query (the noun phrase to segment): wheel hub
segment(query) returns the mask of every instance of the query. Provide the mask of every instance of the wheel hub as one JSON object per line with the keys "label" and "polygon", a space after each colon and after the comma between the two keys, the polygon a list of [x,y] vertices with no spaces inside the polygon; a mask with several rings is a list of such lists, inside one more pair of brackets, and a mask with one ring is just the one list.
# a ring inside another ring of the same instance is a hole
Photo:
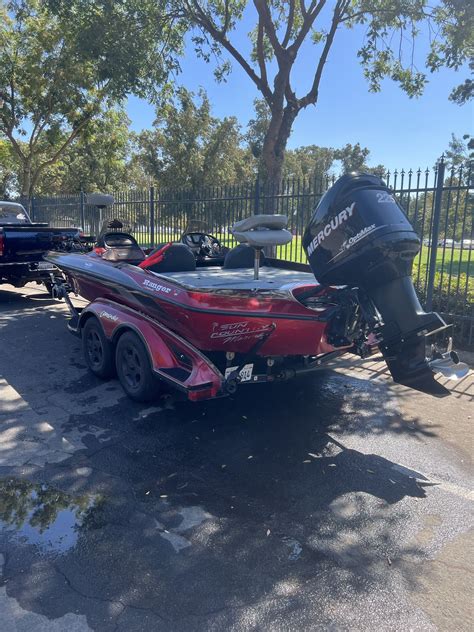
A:
{"label": "wheel hub", "polygon": [[89,358],[91,362],[95,367],[101,364],[103,357],[103,349],[101,341],[96,331],[92,331],[88,334],[87,341],[87,350]]}
{"label": "wheel hub", "polygon": [[143,378],[143,367],[141,366],[140,359],[135,349],[128,345],[123,351],[121,361],[122,374],[130,388],[137,389],[141,383]]}

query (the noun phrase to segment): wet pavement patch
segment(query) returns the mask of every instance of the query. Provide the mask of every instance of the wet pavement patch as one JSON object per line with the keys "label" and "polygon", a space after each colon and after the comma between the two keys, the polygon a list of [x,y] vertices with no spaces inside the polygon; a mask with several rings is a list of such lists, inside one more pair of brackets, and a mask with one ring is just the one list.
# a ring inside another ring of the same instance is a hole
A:
{"label": "wet pavement patch", "polygon": [[89,495],[73,496],[44,484],[34,484],[27,480],[9,477],[0,479],[0,528],[19,542],[36,546],[38,550],[44,553],[61,554],[74,547],[77,541],[79,530],[94,523],[94,513],[96,508],[100,503],[100,499]]}

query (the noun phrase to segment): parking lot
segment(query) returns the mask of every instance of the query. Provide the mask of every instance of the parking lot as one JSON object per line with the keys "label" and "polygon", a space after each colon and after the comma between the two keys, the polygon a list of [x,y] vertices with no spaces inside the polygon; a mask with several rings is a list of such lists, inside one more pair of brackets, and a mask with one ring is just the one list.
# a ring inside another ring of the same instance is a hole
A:
{"label": "parking lot", "polygon": [[67,310],[35,285],[18,291],[4,285],[0,291],[0,626],[1,632],[75,631],[335,630],[473,630],[472,439],[474,380],[472,373],[456,384],[450,398],[434,399],[392,384],[384,370],[385,365],[372,359],[279,385],[243,386],[235,396],[193,405],[167,396],[152,405],[135,404],[124,396],[117,382],[102,382],[87,372],[80,351],[80,341],[66,331]]}

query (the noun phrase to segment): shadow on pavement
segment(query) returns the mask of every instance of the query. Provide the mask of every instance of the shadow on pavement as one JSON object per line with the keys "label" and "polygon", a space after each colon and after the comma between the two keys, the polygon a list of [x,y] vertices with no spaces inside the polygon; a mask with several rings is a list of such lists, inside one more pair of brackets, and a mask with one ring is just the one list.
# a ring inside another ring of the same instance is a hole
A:
{"label": "shadow on pavement", "polygon": [[[226,628],[244,625],[246,611],[262,610],[262,622],[270,626],[275,615],[286,618],[305,606],[305,596],[298,597],[301,584],[313,581],[319,620],[324,623],[324,597],[329,592],[334,600],[344,599],[348,591],[364,594],[386,581],[387,560],[418,553],[401,547],[398,536],[407,517],[405,507],[395,508],[405,497],[425,498],[425,481],[414,472],[399,472],[391,461],[376,455],[346,449],[341,440],[334,441],[325,431],[341,427],[341,395],[333,391],[331,377],[321,376],[299,388],[297,399],[290,385],[271,390],[269,407],[261,396],[256,403],[249,390],[242,400],[212,402],[201,406],[177,405],[175,410],[159,411],[136,423],[130,417],[139,411],[126,403],[98,417],[71,419],[69,423],[86,431],[88,423],[108,430],[108,441],[98,440],[93,432],[83,435],[87,447],[59,465],[50,465],[30,474],[50,490],[49,511],[56,521],[55,498],[64,511],[64,493],[68,493],[73,505],[88,495],[101,499],[89,512],[89,520],[76,520],[76,544],[58,554],[56,524],[49,553],[32,537],[19,541],[7,534],[10,552],[6,566],[7,591],[25,608],[57,618],[70,611],[85,613],[93,629],[106,629],[108,618],[126,608],[143,608],[170,629],[204,629],[204,620]],[[201,516],[197,523],[181,530],[185,508]],[[380,413],[365,413],[366,424],[379,424]],[[25,514],[21,507],[10,515]]]}

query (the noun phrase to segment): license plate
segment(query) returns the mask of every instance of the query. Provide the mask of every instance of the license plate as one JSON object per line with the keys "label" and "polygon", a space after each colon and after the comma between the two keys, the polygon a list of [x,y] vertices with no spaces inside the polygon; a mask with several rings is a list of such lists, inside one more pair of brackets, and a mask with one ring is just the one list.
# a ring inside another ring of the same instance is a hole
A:
{"label": "license plate", "polygon": [[42,261],[38,263],[38,269],[43,270],[53,270],[55,269],[53,265],[51,263]]}
{"label": "license plate", "polygon": [[[250,381],[252,377],[253,369],[254,364],[246,364],[241,370],[239,374],[240,378],[242,382]],[[236,365],[235,367],[230,367],[226,369],[225,374],[226,379],[230,374],[238,369]]]}

